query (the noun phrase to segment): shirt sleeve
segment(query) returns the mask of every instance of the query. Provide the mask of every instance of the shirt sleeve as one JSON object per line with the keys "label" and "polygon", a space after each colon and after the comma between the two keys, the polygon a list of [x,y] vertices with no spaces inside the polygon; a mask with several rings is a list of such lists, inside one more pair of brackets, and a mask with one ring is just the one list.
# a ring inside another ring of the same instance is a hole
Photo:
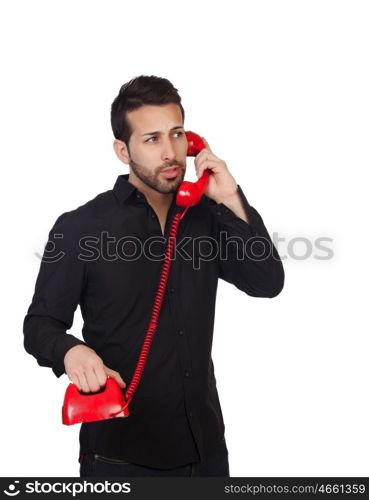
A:
{"label": "shirt sleeve", "polygon": [[74,312],[79,303],[85,280],[85,269],[84,262],[78,258],[78,239],[71,220],[70,213],[67,212],[59,216],[49,233],[49,238],[45,247],[38,274],[32,301],[23,322],[24,347],[27,352],[35,357],[40,366],[51,367],[54,373],[58,378],[65,372],[64,363],[64,356],[69,349],[79,344],[87,344],[74,336],[65,332],[73,325]]}
{"label": "shirt sleeve", "polygon": [[240,218],[230,209],[226,205],[210,200],[210,208],[216,221],[217,237],[219,252],[219,277],[235,286],[251,296],[272,298],[278,295],[284,287],[284,269],[279,255],[269,235],[262,218],[256,209],[250,205],[240,186],[237,184],[237,191],[248,216],[249,224]]}

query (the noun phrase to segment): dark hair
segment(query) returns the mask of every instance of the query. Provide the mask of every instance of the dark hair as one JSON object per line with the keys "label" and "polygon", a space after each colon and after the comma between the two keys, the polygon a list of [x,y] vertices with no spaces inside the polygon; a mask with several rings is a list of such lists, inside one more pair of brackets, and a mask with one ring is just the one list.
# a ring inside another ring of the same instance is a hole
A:
{"label": "dark hair", "polygon": [[175,103],[179,105],[184,123],[185,112],[181,104],[181,98],[172,83],[167,79],[151,75],[152,76],[141,75],[130,80],[121,87],[118,95],[114,100],[111,107],[111,125],[115,138],[125,142],[127,148],[131,136],[133,132],[127,119],[126,113],[139,108],[144,105],[157,105],[169,103]]}

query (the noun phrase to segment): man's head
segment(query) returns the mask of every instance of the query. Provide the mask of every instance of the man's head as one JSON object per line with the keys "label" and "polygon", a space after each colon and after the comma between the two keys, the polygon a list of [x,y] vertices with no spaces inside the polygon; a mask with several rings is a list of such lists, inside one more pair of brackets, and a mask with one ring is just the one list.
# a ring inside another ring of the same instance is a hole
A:
{"label": "man's head", "polygon": [[[181,99],[173,85],[167,79],[154,76],[142,76],[131,80],[122,86],[111,107],[111,124],[115,138],[114,149],[119,159],[131,167],[130,174],[139,186],[140,182],[161,193],[173,193],[177,190],[185,175],[187,146],[187,139],[184,132],[184,110],[181,104]],[[177,166],[177,170],[167,168]],[[168,169],[167,174],[162,171]]]}

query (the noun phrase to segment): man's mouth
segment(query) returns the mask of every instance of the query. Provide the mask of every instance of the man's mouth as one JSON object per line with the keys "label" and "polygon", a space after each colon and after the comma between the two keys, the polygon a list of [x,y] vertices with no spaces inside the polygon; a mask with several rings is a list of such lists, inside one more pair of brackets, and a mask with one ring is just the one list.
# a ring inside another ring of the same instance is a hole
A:
{"label": "man's mouth", "polygon": [[166,179],[175,178],[178,174],[180,170],[179,166],[172,166],[174,167],[169,167],[161,171],[161,173]]}

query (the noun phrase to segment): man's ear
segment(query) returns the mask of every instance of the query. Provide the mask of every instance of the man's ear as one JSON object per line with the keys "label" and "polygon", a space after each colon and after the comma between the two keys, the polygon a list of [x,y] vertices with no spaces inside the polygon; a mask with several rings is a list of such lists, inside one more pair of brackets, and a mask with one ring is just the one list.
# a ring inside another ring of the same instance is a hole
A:
{"label": "man's ear", "polygon": [[126,164],[130,164],[130,156],[126,145],[125,142],[121,141],[122,140],[115,139],[113,142],[113,147],[116,154],[119,159]]}

